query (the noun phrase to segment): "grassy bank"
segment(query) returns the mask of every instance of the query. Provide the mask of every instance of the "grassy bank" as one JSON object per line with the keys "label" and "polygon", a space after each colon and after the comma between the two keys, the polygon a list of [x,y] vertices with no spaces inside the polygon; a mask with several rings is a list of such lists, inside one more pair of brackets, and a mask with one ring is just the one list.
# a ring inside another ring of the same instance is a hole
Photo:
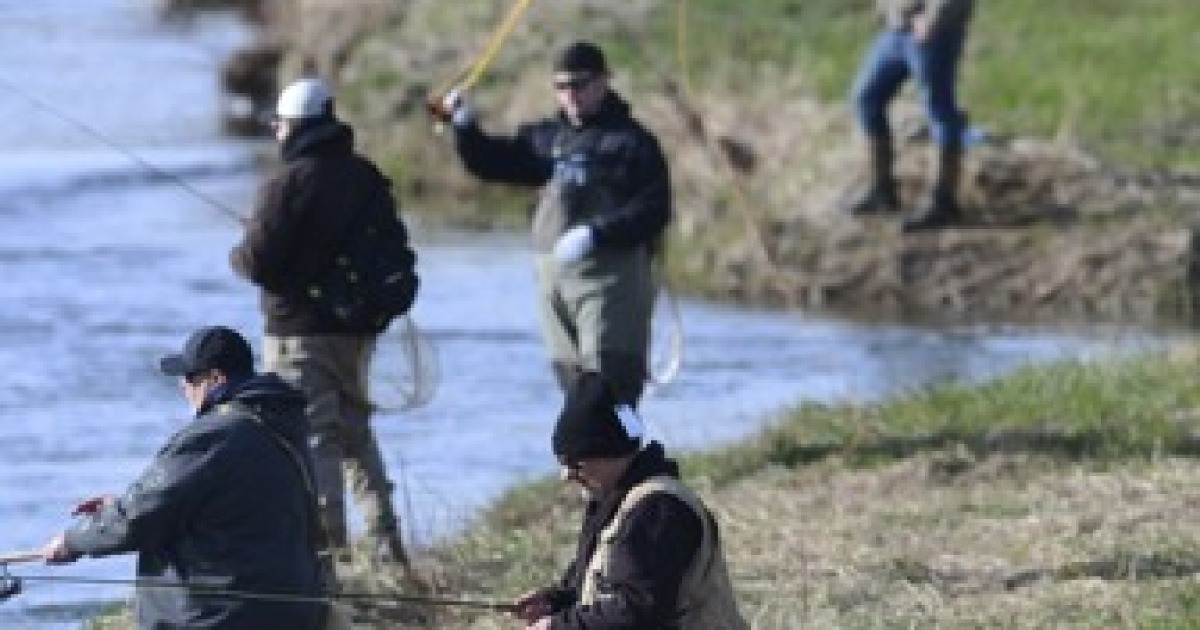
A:
{"label": "grassy bank", "polygon": [[[1195,50],[1200,44],[1200,5],[1189,0],[1150,0],[1134,3],[1111,0],[980,0],[964,62],[962,100],[976,122],[1022,136],[1065,137],[1116,161],[1146,167],[1200,167],[1200,73],[1195,72]],[[731,96],[771,89],[769,73],[798,74],[825,102],[843,99],[876,21],[870,16],[873,0],[758,0],[748,7],[725,0],[684,0],[689,73],[700,90],[725,91]],[[660,56],[676,56],[679,1],[663,3],[647,32],[654,34],[653,47]],[[643,66],[628,55],[629,68]]]}
{"label": "grassy bank", "polygon": [[[1200,468],[1194,459],[1200,427],[1200,397],[1193,379],[1200,362],[1192,353],[1134,359],[1111,365],[1068,364],[1028,369],[979,387],[947,386],[873,406],[803,406],[760,436],[731,448],[684,457],[688,479],[702,489],[721,521],[740,596],[757,628],[984,628],[1192,627],[1200,606],[1195,574],[1200,571],[1200,496],[1193,481]],[[549,481],[513,490],[466,536],[428,559],[446,590],[505,597],[551,579],[570,556],[578,503],[574,494]],[[481,628],[510,627],[491,617],[439,617],[441,625]]]}
{"label": "grassy bank", "polygon": [[[968,224],[984,230],[948,230],[941,239],[900,238],[890,222],[856,221],[845,213],[845,201],[862,182],[866,158],[845,97],[864,50],[878,26],[870,0],[691,0],[534,2],[470,94],[486,129],[505,131],[553,109],[548,66],[554,50],[577,36],[598,40],[610,55],[618,88],[660,138],[667,152],[677,201],[667,258],[672,283],[685,290],[723,299],[852,312],[885,310],[889,317],[940,314],[950,302],[955,317],[1043,319],[1174,317],[1189,297],[1186,288],[1200,168],[1200,80],[1192,60],[1200,27],[1200,5],[1190,0],[1152,0],[1148,2],[995,0],[980,2],[963,68],[962,100],[974,122],[992,131],[997,141],[970,151],[961,193]],[[423,99],[446,87],[479,50],[508,7],[506,3],[460,6],[428,0],[405,3],[402,16],[355,42],[342,75],[343,102],[369,152],[387,165],[407,209],[472,226],[524,229],[535,192],[481,183],[465,174],[445,135],[434,135]],[[905,207],[912,207],[927,190],[932,166],[928,144],[919,140],[923,117],[911,85],[890,111],[901,140],[897,173]],[[730,145],[739,149],[741,171],[727,156]]]}

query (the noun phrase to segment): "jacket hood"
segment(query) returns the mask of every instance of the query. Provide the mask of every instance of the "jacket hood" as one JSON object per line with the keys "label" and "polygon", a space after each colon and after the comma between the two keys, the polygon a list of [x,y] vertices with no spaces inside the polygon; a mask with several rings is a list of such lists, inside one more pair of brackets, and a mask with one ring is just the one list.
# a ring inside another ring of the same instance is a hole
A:
{"label": "jacket hood", "polygon": [[328,151],[337,152],[348,152],[353,149],[354,137],[352,128],[334,119],[326,119],[322,118],[304,122],[285,139],[280,148],[283,161],[289,162],[305,156]]}
{"label": "jacket hood", "polygon": [[252,410],[264,423],[291,442],[298,444],[305,444],[308,431],[307,421],[304,412],[306,400],[302,392],[285,382],[272,372],[255,375],[216,391],[202,404],[199,415],[206,413],[218,405],[225,403],[234,403]]}
{"label": "jacket hood", "polygon": [[617,485],[623,495],[624,491],[651,477],[666,475],[676,478],[680,477],[678,464],[673,460],[667,458],[664,447],[657,441],[652,441],[641,450],[635,457]]}

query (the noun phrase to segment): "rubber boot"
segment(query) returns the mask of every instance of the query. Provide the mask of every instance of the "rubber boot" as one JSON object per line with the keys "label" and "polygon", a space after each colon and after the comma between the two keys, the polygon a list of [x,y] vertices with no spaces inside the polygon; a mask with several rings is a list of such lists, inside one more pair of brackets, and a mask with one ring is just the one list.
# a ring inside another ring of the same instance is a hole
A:
{"label": "rubber boot", "polygon": [[858,216],[862,216],[881,213],[893,213],[899,211],[899,200],[893,172],[894,152],[891,138],[886,136],[870,136],[868,142],[871,183],[863,192],[848,205],[849,213]]}
{"label": "rubber boot", "polygon": [[961,146],[950,146],[939,149],[934,182],[926,198],[913,215],[904,221],[901,229],[905,232],[912,232],[930,229],[937,229],[961,223],[962,215],[957,200],[958,188],[962,169],[963,151]]}

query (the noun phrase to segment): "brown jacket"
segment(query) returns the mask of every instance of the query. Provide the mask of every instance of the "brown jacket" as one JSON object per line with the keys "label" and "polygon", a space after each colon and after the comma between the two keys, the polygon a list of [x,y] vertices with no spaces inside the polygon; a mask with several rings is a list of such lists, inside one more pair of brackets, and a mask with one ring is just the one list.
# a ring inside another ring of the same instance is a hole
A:
{"label": "brown jacket", "polygon": [[936,31],[950,27],[964,27],[973,12],[974,0],[876,0],[877,9],[889,28],[900,30],[909,30],[913,16],[923,13],[929,17],[932,31]]}

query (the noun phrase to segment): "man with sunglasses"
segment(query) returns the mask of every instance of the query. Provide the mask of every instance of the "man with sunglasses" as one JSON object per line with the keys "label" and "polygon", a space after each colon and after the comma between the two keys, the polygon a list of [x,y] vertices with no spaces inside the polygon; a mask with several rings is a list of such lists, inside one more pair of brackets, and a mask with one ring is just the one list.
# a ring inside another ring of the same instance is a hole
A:
{"label": "man with sunglasses", "polygon": [[557,584],[530,592],[515,601],[515,613],[533,630],[589,628],[679,630],[717,629],[738,630],[749,628],[738,610],[725,563],[716,521],[695,493],[680,481],[678,468],[657,441],[642,446],[643,424],[633,408],[618,401],[601,375],[584,372],[569,392],[553,432],[552,445],[561,466],[561,477],[580,486],[588,499],[574,559]]}
{"label": "man with sunglasses", "polygon": [[[326,607],[313,599],[323,593],[323,572],[317,556],[320,534],[311,482],[312,468],[308,447],[303,395],[272,374],[255,375],[250,347],[241,335],[226,327],[206,327],[191,335],[181,352],[161,359],[161,372],[179,379],[179,386],[195,417],[166,443],[143,474],[120,497],[102,496],[83,501],[74,510],[82,519],[48,543],[42,552],[48,564],[71,563],[84,555],[99,557],[136,551],[138,580],[136,611],[139,628],[180,628],[216,630],[255,630],[263,628],[317,629]],[[262,597],[238,597],[238,593],[256,594]]]}
{"label": "man with sunglasses", "polygon": [[611,381],[620,400],[636,406],[647,378],[651,315],[657,288],[653,265],[672,212],[670,180],[665,159],[656,138],[631,116],[629,105],[609,87],[610,74],[603,53],[593,43],[577,42],[566,47],[555,59],[552,85],[559,109],[553,117],[520,126],[512,137],[484,133],[460,90],[452,90],[435,110],[453,125],[456,149],[467,170],[484,180],[542,187],[532,226],[539,290],[538,299],[545,340],[556,377],[565,391],[584,370],[600,371]]}

